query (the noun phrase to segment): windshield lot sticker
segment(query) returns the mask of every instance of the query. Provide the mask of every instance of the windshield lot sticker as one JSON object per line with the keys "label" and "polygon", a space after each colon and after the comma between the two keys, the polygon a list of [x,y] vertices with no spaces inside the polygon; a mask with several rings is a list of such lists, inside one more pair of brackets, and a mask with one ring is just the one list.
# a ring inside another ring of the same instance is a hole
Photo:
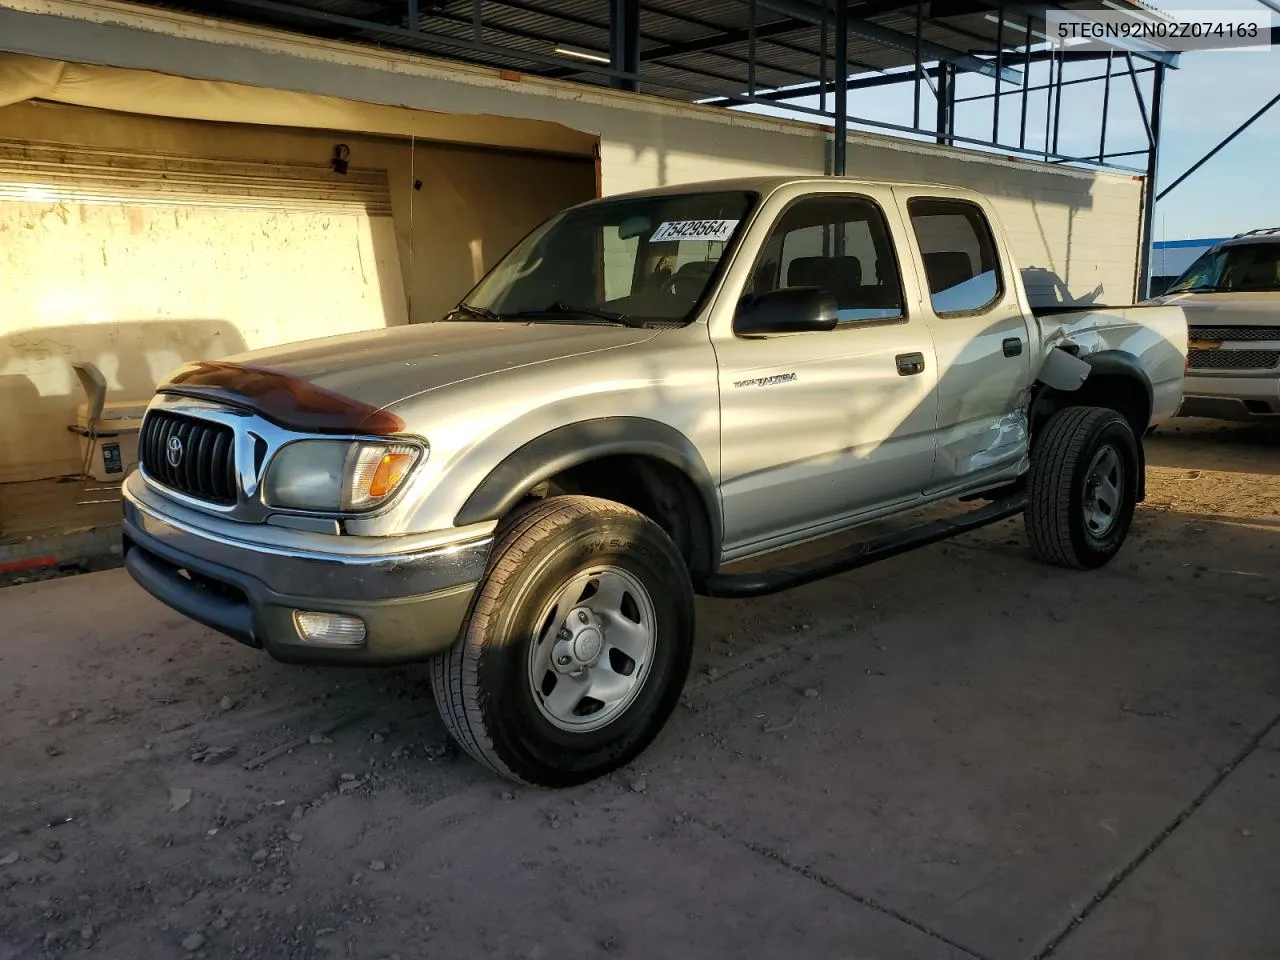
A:
{"label": "windshield lot sticker", "polygon": [[662,223],[650,238],[651,242],[690,240],[702,240],[712,242],[728,242],[739,222],[738,220],[695,220],[693,221],[670,221]]}

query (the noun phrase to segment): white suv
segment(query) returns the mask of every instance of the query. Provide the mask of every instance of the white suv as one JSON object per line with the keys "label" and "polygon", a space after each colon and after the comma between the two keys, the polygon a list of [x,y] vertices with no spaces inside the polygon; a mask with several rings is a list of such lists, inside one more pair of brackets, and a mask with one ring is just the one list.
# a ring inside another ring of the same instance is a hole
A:
{"label": "white suv", "polygon": [[1245,421],[1280,420],[1280,227],[1249,231],[1222,242],[1204,253],[1154,302],[1181,306],[1187,318],[1189,346],[1183,403],[1178,415]]}

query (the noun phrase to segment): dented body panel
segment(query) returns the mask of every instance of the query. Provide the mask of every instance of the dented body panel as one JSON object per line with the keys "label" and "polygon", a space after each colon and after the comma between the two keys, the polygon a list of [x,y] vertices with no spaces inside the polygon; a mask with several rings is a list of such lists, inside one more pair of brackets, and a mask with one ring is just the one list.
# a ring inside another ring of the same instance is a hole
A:
{"label": "dented body panel", "polygon": [[1182,401],[1188,344],[1187,323],[1183,311],[1175,305],[1138,305],[1109,308],[1083,308],[1079,311],[1059,312],[1038,319],[1044,346],[1043,357],[1052,349],[1070,347],[1076,357],[1086,359],[1091,355],[1112,351],[1132,357],[1149,382],[1152,393],[1151,427],[1163,424],[1175,416]]}

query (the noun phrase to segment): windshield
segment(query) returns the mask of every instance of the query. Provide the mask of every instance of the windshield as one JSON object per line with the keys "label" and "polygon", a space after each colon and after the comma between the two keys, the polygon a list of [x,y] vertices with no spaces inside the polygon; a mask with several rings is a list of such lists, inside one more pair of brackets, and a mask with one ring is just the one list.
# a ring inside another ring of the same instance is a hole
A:
{"label": "windshield", "polygon": [[1231,245],[1208,251],[1195,261],[1165,293],[1280,291],[1280,242]]}
{"label": "windshield", "polygon": [[689,321],[717,274],[717,269],[758,197],[748,192],[719,192],[672,196],[654,196],[593,203],[564,212],[536,229],[499,262],[462,304],[454,318],[561,322],[678,323]]}

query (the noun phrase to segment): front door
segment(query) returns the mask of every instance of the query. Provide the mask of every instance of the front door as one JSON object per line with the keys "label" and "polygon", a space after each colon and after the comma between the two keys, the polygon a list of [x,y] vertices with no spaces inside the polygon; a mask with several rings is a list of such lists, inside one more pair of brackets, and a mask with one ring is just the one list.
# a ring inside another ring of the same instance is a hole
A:
{"label": "front door", "polygon": [[908,312],[888,222],[877,199],[848,192],[796,199],[781,212],[757,258],[744,295],[756,295],[786,287],[823,287],[836,297],[840,321],[834,330],[745,338],[726,330],[712,337],[719,363],[722,436],[722,486],[726,555],[746,555],[837,526],[852,515],[918,498],[931,470],[936,419],[936,368],[929,330],[923,319]]}

